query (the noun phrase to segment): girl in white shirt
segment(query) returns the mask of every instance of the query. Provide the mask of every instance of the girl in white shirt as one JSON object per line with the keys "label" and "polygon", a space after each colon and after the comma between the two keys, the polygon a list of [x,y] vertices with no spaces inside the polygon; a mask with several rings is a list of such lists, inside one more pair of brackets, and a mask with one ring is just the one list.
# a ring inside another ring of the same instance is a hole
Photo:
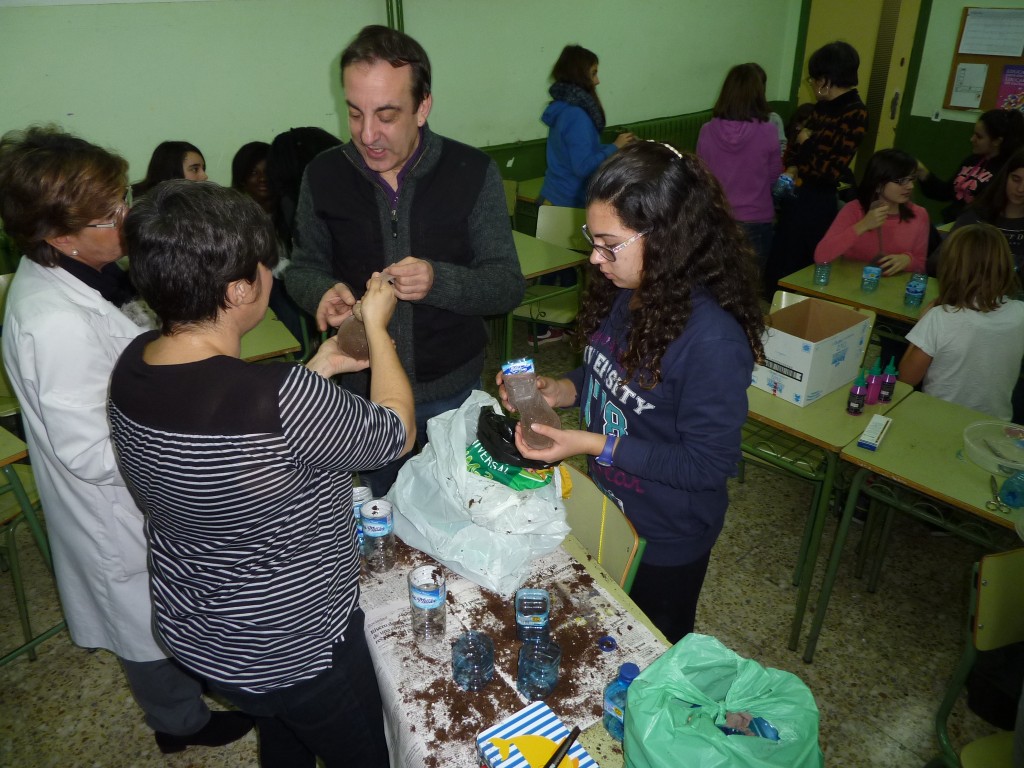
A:
{"label": "girl in white shirt", "polygon": [[989,224],[973,224],[954,231],[944,243],[939,268],[939,295],[907,336],[910,345],[900,364],[900,380],[912,385],[921,384],[927,394],[987,413],[997,419],[1010,420],[1012,416],[1011,394],[1019,376],[1024,355],[1024,303],[1007,297],[1019,295],[1020,287],[1007,241],[999,230]]}

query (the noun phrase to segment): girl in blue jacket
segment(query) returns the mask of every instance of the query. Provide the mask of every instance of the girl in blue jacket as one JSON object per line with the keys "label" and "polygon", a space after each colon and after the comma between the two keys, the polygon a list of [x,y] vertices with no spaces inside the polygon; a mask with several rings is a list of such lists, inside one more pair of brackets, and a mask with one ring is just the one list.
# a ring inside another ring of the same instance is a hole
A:
{"label": "girl in blue jacket", "polygon": [[602,144],[599,137],[606,125],[604,109],[596,92],[598,83],[598,58],[594,53],[578,45],[566,45],[550,74],[554,82],[549,91],[552,101],[545,110],[541,119],[549,128],[546,152],[547,168],[541,194],[545,200],[556,206],[583,208],[587,181],[600,164],[616,150],[634,139],[633,133],[618,134],[613,144]]}

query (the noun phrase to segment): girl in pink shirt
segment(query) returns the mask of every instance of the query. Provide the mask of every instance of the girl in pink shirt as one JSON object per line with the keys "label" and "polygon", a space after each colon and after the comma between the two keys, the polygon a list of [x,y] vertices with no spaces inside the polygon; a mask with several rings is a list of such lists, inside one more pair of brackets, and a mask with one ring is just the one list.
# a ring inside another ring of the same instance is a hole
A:
{"label": "girl in pink shirt", "polygon": [[884,277],[906,272],[924,272],[928,250],[929,220],[926,210],[910,202],[917,164],[912,156],[900,150],[884,149],[872,156],[858,189],[858,197],[843,207],[815,250],[815,262],[821,264],[831,262],[840,257],[881,266]]}

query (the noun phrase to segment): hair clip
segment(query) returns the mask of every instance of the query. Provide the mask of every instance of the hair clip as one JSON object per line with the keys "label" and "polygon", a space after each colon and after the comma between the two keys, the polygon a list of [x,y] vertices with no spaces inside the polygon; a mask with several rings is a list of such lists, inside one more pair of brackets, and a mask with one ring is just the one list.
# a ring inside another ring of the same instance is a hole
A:
{"label": "hair clip", "polygon": [[678,159],[683,160],[683,155],[679,150],[667,143],[651,139],[645,141],[658,144],[668,149],[675,154]]}

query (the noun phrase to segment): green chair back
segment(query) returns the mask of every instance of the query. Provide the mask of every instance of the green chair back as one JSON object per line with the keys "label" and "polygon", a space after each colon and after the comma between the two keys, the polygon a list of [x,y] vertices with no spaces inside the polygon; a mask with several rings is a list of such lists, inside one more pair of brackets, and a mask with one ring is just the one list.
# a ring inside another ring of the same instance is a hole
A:
{"label": "green chair back", "polygon": [[614,503],[605,496],[589,477],[570,465],[563,464],[568,470],[572,484],[572,492],[565,502],[568,523],[574,535],[588,552],[628,594],[636,574],[646,543],[637,533],[631,522]]}

